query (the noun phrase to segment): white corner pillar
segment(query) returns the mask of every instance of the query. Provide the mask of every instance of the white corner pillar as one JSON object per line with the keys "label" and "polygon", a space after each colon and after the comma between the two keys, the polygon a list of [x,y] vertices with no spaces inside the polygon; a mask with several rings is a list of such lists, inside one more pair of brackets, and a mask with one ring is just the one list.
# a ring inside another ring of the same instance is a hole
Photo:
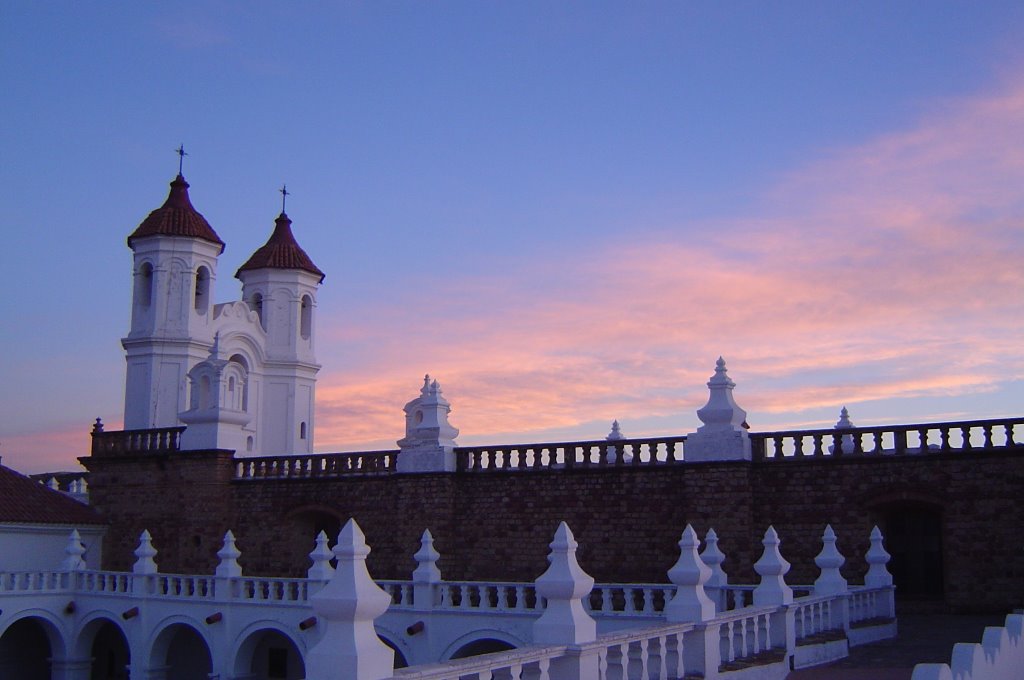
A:
{"label": "white corner pillar", "polygon": [[[596,622],[586,611],[583,602],[593,589],[594,579],[581,568],[576,557],[577,543],[567,524],[563,521],[559,525],[550,546],[549,567],[535,582],[536,594],[546,600],[546,606],[541,616],[533,623],[533,644],[538,645],[566,644],[577,645],[594,641],[597,637]],[[579,649],[552,662],[551,677],[568,680],[584,680],[599,677],[599,660],[596,650]]]}
{"label": "white corner pillar", "polygon": [[710,393],[708,403],[696,412],[703,424],[696,432],[688,435],[684,447],[684,459],[688,462],[721,461],[730,460],[752,460],[750,439],[745,426],[746,412],[737,405],[733,397],[734,383],[728,376],[724,359],[720,356],[716,364],[715,374],[707,383]]}
{"label": "white corner pillar", "polygon": [[365,541],[365,536],[354,520],[350,519],[341,531],[334,549],[337,565],[330,581],[309,599],[317,618],[323,619],[324,634],[310,650],[306,658],[306,679],[311,680],[380,680],[393,677],[394,651],[377,637],[373,622],[388,609],[391,597],[370,578],[365,562],[370,550]]}
{"label": "white corner pillar", "polygon": [[432,472],[453,472],[456,468],[454,449],[459,431],[447,421],[451,408],[450,403],[443,397],[441,388],[437,380],[431,381],[429,374],[425,378],[419,397],[407,403],[404,409],[406,417],[406,436],[397,442],[400,449],[396,464],[397,473]]}

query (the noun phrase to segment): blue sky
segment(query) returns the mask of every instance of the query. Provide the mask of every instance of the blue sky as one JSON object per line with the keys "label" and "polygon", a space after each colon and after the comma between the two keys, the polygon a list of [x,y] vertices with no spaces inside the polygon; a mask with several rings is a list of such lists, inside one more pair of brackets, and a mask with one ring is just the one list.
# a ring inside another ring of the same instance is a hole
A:
{"label": "blue sky", "polygon": [[26,471],[70,466],[86,450],[88,424],[98,415],[116,426],[123,407],[123,358],[118,341],[128,328],[130,255],[123,238],[164,198],[183,142],[193,202],[227,243],[215,289],[218,302],[237,297],[233,271],[267,238],[280,205],[276,188],[287,181],[295,236],[327,276],[319,300],[318,450],[391,447],[402,434],[401,408],[428,371],[440,379],[465,443],[602,437],[615,417],[628,435],[690,431],[718,354],[724,354],[755,429],[831,424],[845,403],[860,424],[1019,414],[1024,390],[1024,235],[1024,7],[1019,2],[555,3],[51,3],[7,2],[0,21],[0,86],[5,96],[0,137],[8,294],[1,299],[0,450],[5,463]]}

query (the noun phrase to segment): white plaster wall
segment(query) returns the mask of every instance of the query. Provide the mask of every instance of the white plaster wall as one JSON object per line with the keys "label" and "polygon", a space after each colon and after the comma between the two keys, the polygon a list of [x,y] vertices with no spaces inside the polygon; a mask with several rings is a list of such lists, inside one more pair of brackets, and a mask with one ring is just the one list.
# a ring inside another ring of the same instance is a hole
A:
{"label": "white plaster wall", "polygon": [[89,569],[100,569],[101,563],[102,538],[106,531],[105,527],[90,526],[27,524],[5,524],[0,524],[0,571],[57,571],[65,557],[65,552],[72,530],[78,530],[86,550],[84,558]]}

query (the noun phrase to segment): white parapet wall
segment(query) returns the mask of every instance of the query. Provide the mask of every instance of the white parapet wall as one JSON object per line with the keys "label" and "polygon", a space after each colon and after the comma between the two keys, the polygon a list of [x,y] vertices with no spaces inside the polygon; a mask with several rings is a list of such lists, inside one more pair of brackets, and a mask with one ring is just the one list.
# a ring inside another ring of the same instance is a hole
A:
{"label": "white parapet wall", "polygon": [[957,643],[952,650],[951,664],[917,664],[913,672],[912,680],[1020,680],[1024,667],[1024,614],[1008,614],[1003,627],[986,627],[981,643]]}

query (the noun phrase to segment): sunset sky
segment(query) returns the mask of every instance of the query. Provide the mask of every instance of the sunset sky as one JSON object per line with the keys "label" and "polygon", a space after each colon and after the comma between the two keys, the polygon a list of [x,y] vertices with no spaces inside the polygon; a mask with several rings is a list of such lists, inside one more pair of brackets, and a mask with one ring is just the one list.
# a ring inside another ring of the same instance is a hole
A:
{"label": "sunset sky", "polygon": [[218,303],[240,296],[233,272],[269,236],[286,182],[295,237],[327,275],[318,299],[318,451],[392,448],[403,433],[402,405],[417,394],[425,372],[440,380],[463,444],[601,438],[617,417],[626,436],[691,432],[718,355],[724,356],[753,430],[832,426],[844,404],[858,425],[1009,416],[1024,412],[1024,2],[308,2],[44,3],[12,0],[0,8],[0,175],[4,222],[0,262],[8,284],[0,302],[0,452],[4,464],[26,473],[76,468],[96,416],[116,430],[123,414],[124,357],[118,340],[128,332],[132,256],[124,238],[165,198],[182,143],[192,202],[227,243],[214,289]]}

